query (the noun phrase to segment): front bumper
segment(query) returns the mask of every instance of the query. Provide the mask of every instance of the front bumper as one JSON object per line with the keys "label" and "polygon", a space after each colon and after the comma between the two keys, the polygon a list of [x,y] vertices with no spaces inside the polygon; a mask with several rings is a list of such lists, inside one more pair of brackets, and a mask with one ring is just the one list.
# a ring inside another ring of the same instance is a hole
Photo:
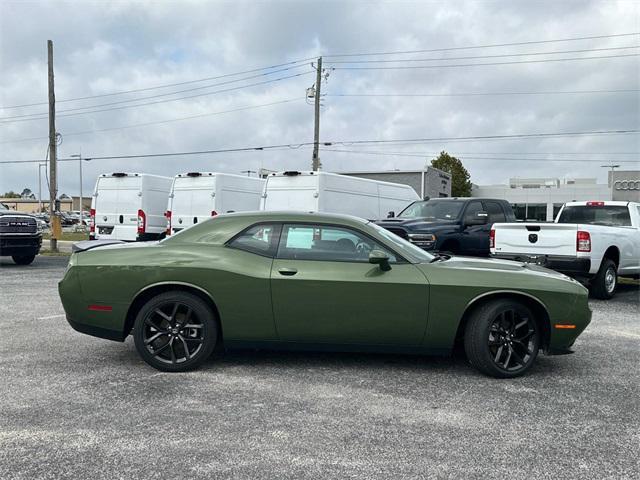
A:
{"label": "front bumper", "polygon": [[527,263],[532,263],[566,274],[570,276],[575,275],[588,275],[591,267],[590,259],[571,256],[549,255],[513,254],[500,253],[491,255],[492,258],[522,262]]}
{"label": "front bumper", "polygon": [[42,235],[0,235],[0,256],[29,255],[37,255],[40,249],[42,242]]}

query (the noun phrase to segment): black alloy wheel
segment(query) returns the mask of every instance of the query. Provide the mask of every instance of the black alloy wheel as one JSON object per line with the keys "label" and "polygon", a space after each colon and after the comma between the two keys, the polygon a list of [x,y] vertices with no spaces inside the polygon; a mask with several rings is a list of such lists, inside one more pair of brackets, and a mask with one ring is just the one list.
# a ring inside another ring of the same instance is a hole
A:
{"label": "black alloy wheel", "polygon": [[197,296],[184,292],[168,292],[155,297],[142,307],[138,315],[134,329],[134,338],[137,350],[144,360],[152,366],[163,371],[183,371],[195,368],[211,355],[217,340],[217,324],[210,307]]}
{"label": "black alloy wheel", "polygon": [[539,351],[541,339],[538,324],[532,312],[524,305],[516,301],[504,299],[490,302],[480,307],[474,311],[469,321],[465,334],[465,350],[470,363],[485,374],[499,378],[511,378],[524,374],[533,364]]}

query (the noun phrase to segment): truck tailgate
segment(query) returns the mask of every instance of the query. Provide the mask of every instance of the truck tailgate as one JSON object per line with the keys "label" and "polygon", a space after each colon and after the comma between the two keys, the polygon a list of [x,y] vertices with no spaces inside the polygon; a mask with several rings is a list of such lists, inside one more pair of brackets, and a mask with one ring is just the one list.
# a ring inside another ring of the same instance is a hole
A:
{"label": "truck tailgate", "polygon": [[532,223],[504,223],[492,225],[495,232],[495,248],[491,251],[496,254],[505,253],[515,253],[539,255],[557,255],[576,256],[576,234],[578,226],[574,224]]}

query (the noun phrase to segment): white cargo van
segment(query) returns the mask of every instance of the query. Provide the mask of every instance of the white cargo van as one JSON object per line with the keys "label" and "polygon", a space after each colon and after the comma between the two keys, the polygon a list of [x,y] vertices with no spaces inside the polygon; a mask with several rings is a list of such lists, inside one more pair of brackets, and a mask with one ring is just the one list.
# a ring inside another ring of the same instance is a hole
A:
{"label": "white cargo van", "polygon": [[290,171],[271,173],[266,179],[265,188],[261,204],[261,210],[273,211],[286,210],[348,214],[371,220],[386,218],[390,211],[398,212],[412,202],[421,199],[411,186],[354,177],[332,173],[307,171],[306,172]]}
{"label": "white cargo van", "polygon": [[178,175],[174,178],[166,213],[168,222],[167,235],[175,233],[189,226],[221,213],[258,210],[265,181],[259,178],[212,172],[191,172]]}
{"label": "white cargo van", "polygon": [[90,237],[97,239],[113,239],[131,241],[155,240],[164,236],[166,229],[166,221],[165,212],[173,178],[146,174],[130,173],[100,174],[97,180],[92,200],[92,207],[90,213]]}

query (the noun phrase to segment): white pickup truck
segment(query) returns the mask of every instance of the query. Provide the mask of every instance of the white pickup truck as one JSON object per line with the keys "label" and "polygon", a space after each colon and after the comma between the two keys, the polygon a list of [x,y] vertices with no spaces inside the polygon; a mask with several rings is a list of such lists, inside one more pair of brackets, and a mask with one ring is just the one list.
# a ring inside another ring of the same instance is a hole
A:
{"label": "white pickup truck", "polygon": [[616,291],[618,276],[638,278],[640,274],[640,203],[616,201],[567,202],[560,211],[554,223],[532,223],[526,222],[494,224],[490,234],[490,252],[493,257],[539,264],[573,277],[588,285],[594,298],[611,299]]}

